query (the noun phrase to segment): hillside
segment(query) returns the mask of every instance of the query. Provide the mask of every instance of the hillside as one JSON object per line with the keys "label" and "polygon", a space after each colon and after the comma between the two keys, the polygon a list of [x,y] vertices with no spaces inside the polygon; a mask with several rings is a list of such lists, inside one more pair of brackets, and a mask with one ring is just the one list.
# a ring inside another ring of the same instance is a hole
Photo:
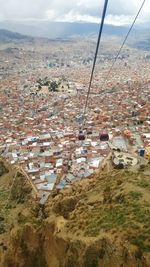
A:
{"label": "hillside", "polygon": [[[43,37],[46,42],[49,39],[57,41],[61,41],[68,40],[76,38],[81,38],[88,37],[96,39],[99,29],[99,24],[93,23],[83,23],[77,22],[79,23],[59,22],[47,22],[49,21],[33,23],[32,22],[28,23],[15,22],[1,21],[0,38],[0,42],[8,42],[17,41],[15,42],[23,41],[21,42],[37,40],[40,41]],[[146,27],[135,27],[129,37],[127,43],[131,47],[149,51],[149,37],[150,39],[149,31]],[[104,25],[104,40],[108,38],[116,38],[121,44],[123,40],[126,35],[130,27],[124,26]]]}
{"label": "hillside", "polygon": [[[0,247],[1,251],[0,258],[1,267],[88,267],[97,267],[101,266],[118,267],[135,267],[137,266],[146,267],[150,266],[150,227],[149,223],[150,219],[150,182],[149,178],[150,166],[144,167],[136,172],[126,170],[98,173],[91,179],[82,181],[77,183],[70,188],[55,192],[49,198],[45,206],[40,206],[33,198],[32,192],[28,183],[18,172],[9,200],[6,188],[12,184],[12,178],[16,175],[16,171],[2,162],[0,166],[1,171],[0,184],[1,194],[0,201],[1,209],[0,222],[1,236]],[[4,187],[6,192],[4,194]]]}
{"label": "hillside", "polygon": [[[53,39],[58,38],[69,38],[73,36],[80,35],[80,36],[92,34],[97,34],[99,29],[99,24],[93,23],[83,23],[77,22],[79,23],[59,22],[44,21],[30,22],[23,22],[25,23],[12,21],[13,22],[4,21],[2,22],[1,23],[1,27],[10,31],[17,32],[22,33],[20,34],[28,35],[36,37],[40,37],[53,38]],[[127,32],[127,28],[125,27],[116,26],[110,25],[105,25],[104,29],[104,33],[107,34],[115,35],[119,35],[119,36]]]}
{"label": "hillside", "polygon": [[10,41],[18,41],[23,40],[23,41],[32,39],[32,38],[25,35],[20,34],[20,33],[9,31],[4,29],[0,29],[0,41],[5,41],[3,42]]}

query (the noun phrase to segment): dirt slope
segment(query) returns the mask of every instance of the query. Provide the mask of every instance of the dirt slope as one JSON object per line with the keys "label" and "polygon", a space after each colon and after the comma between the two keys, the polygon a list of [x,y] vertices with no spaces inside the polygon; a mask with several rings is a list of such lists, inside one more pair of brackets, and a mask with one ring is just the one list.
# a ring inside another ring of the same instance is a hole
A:
{"label": "dirt slope", "polygon": [[[90,180],[83,181],[76,184],[71,188],[62,190],[57,194],[53,193],[44,207],[41,206],[33,200],[29,185],[23,178],[18,176],[15,187],[15,192],[11,197],[11,201],[9,201],[10,208],[5,209],[2,214],[3,218],[0,222],[0,224],[5,225],[5,232],[0,235],[1,240],[0,245],[1,252],[0,257],[0,266],[5,267],[91,267],[146,267],[150,266],[150,193],[149,195],[150,187],[149,166],[147,170],[143,169],[135,173],[128,171],[113,171],[110,173],[104,173],[98,174]],[[0,181],[1,190],[4,181],[8,180],[8,184],[12,179],[13,171],[7,169],[8,173],[1,176]],[[1,197],[1,206],[4,206],[4,197]]]}

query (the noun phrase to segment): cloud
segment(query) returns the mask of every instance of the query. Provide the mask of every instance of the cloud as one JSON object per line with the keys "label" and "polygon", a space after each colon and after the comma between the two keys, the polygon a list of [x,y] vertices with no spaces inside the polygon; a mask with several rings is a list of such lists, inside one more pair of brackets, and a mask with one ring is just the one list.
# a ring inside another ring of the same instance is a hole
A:
{"label": "cloud", "polygon": [[[63,21],[78,21],[95,22],[99,22],[104,1],[102,0],[0,0],[0,20],[40,20]],[[107,15],[106,22],[117,25],[122,25],[130,23],[133,19],[143,0],[111,0],[109,2]],[[139,22],[150,22],[150,1],[147,0],[141,14],[139,18]]]}

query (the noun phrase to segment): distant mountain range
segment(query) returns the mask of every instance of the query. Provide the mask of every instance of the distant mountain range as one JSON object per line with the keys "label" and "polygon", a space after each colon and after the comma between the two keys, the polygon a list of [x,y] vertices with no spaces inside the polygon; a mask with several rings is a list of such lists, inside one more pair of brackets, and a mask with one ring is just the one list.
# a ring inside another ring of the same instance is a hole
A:
{"label": "distant mountain range", "polygon": [[[35,21],[21,22],[15,21],[17,22],[2,21],[4,22],[0,22],[0,28],[3,30],[0,30],[0,41],[21,40],[32,40],[33,37],[47,38],[52,39],[66,39],[74,37],[97,36],[99,29],[99,25],[95,23],[75,23],[63,22]],[[150,32],[147,25],[143,24],[145,25],[136,26],[132,31],[128,40],[128,44],[135,47],[142,48],[149,50],[150,48],[149,39],[150,41]],[[130,27],[107,25],[105,25],[103,32],[105,36],[115,36],[124,38]]]}
{"label": "distant mountain range", "polygon": [[[6,29],[8,30],[17,32],[21,34],[28,35],[36,37],[43,37],[52,39],[61,38],[67,38],[72,36],[81,35],[97,34],[99,29],[99,25],[95,23],[80,23],[58,22],[51,22],[47,21],[41,22],[42,21],[24,22],[13,22],[5,21],[0,23],[0,28]],[[126,33],[128,29],[128,28],[120,26],[106,25],[104,27],[104,33],[108,35],[115,35],[119,36]]]}
{"label": "distant mountain range", "polygon": [[5,41],[20,40],[28,40],[32,38],[30,37],[29,37],[25,35],[19,34],[21,33],[13,32],[8,30],[2,29],[0,29],[0,41]]}

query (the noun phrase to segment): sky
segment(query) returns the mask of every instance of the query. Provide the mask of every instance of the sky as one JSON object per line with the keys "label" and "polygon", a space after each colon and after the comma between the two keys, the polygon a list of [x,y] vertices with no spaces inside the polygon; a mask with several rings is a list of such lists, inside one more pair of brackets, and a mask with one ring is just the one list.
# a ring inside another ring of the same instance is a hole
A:
{"label": "sky", "polygon": [[[15,21],[34,21],[39,20],[62,21],[77,22],[75,21],[90,22],[99,22],[101,15],[104,0],[0,0],[0,21],[6,21],[4,20]],[[107,12],[106,23],[116,25],[126,25],[132,22],[143,0],[109,0],[108,10]],[[150,23],[150,0],[146,0],[144,7],[138,20],[138,23]]]}

